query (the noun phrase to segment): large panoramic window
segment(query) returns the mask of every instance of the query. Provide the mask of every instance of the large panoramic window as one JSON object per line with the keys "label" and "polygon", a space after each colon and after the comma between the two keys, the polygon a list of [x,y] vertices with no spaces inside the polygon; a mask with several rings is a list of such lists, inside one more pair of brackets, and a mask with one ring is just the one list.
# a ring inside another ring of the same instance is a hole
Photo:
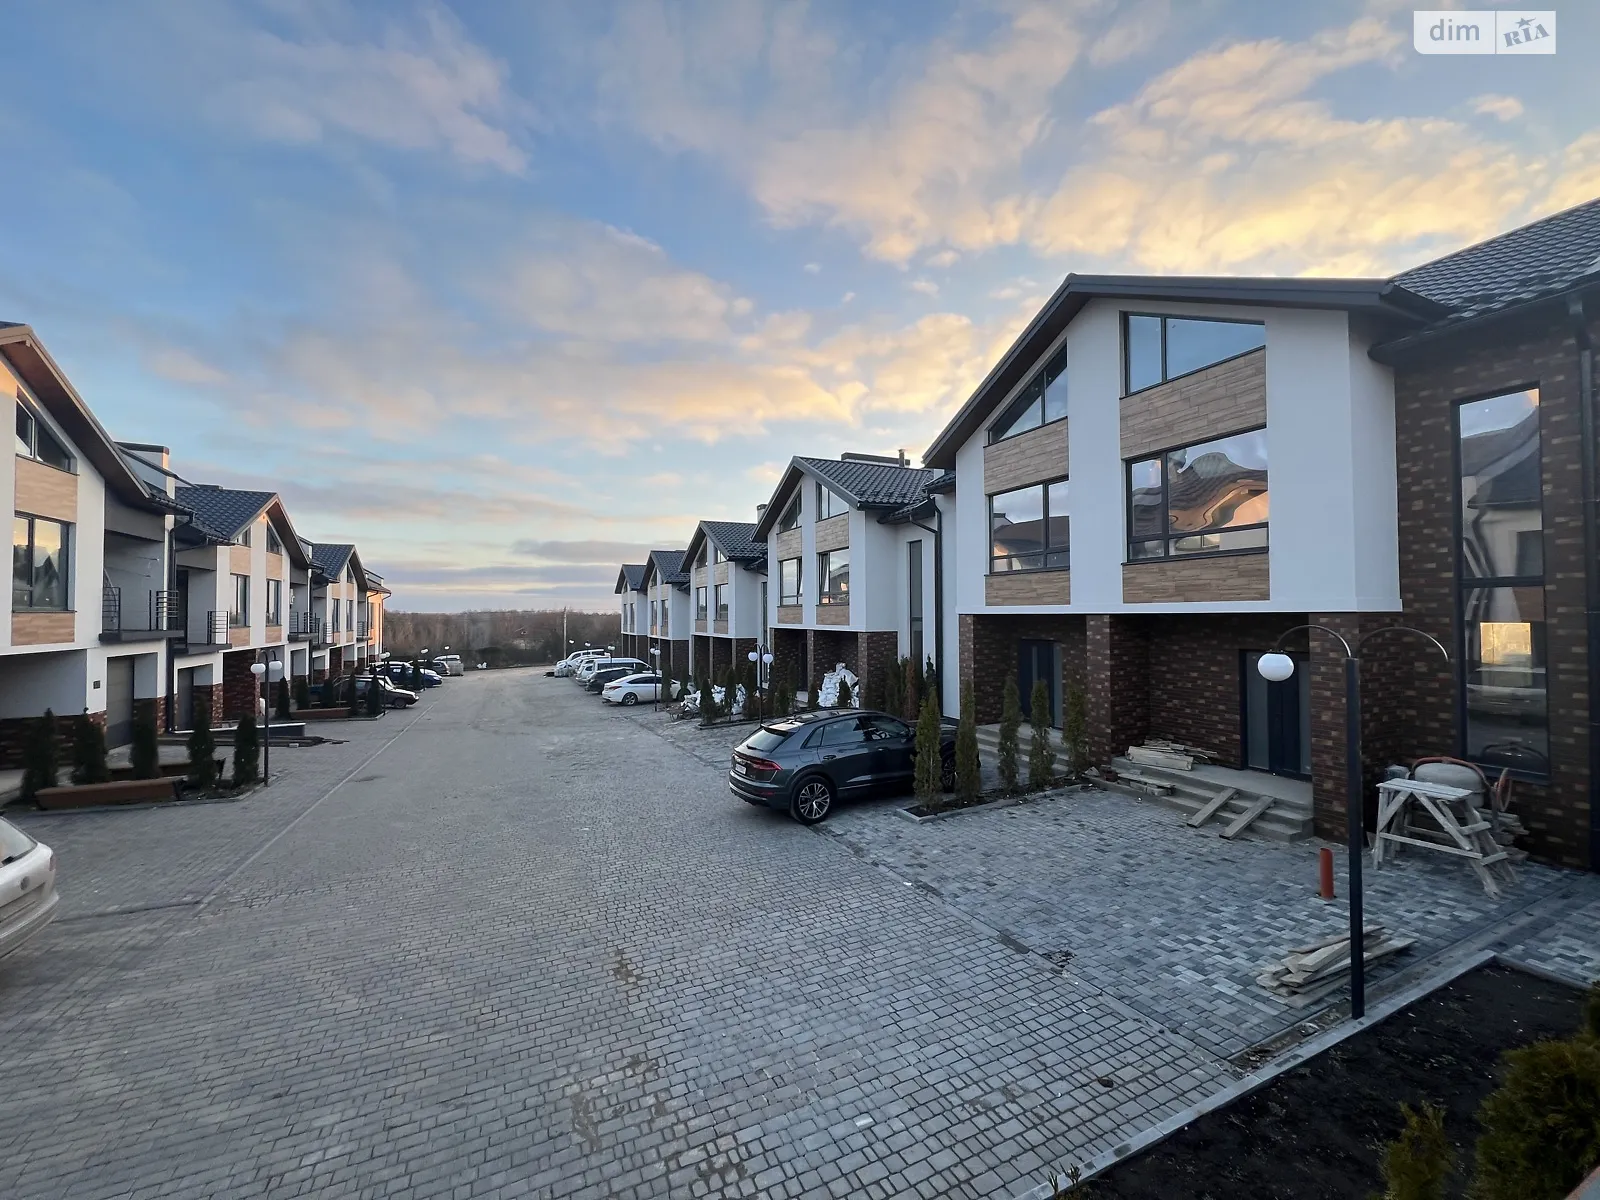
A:
{"label": "large panoramic window", "polygon": [[1549,769],[1539,395],[1535,388],[1464,403],[1458,409],[1458,530],[1457,575],[1462,616],[1461,681],[1465,756],[1481,763],[1546,775]]}
{"label": "large panoramic window", "polygon": [[1266,432],[1257,430],[1165,452],[1127,464],[1129,560],[1139,560],[1182,555],[1266,549],[1269,505]]}
{"label": "large panoramic window", "polygon": [[728,594],[731,589],[729,585],[715,585],[713,598],[715,619],[721,621],[727,621],[729,614]]}
{"label": "large panoramic window", "polygon": [[266,549],[269,554],[283,554],[283,545],[275,530],[269,524],[266,533]]}
{"label": "large panoramic window", "polygon": [[13,608],[18,610],[41,609],[61,611],[69,608],[68,570],[69,526],[59,522],[17,514],[14,519],[13,550]]}
{"label": "large panoramic window", "polygon": [[[229,613],[229,625],[233,627],[241,627],[249,624],[249,576],[240,574],[232,575],[233,594],[232,607]],[[339,600],[335,598],[332,602],[331,626],[336,633],[341,628],[340,619],[341,613]]]}
{"label": "large panoramic window", "polygon": [[780,586],[779,604],[783,606],[798,605],[802,603],[802,595],[801,560],[798,558],[782,559],[779,564]]}
{"label": "large panoramic window", "polygon": [[707,590],[705,586],[695,587],[694,595],[695,607],[695,620],[704,621],[707,617]]}
{"label": "large panoramic window", "polygon": [[818,553],[818,589],[818,604],[849,604],[849,552],[847,548]]}
{"label": "large panoramic window", "polygon": [[1027,570],[1065,568],[1069,566],[1069,525],[1068,480],[1062,479],[994,495],[989,498],[991,541],[991,573]]}
{"label": "large panoramic window", "polygon": [[800,522],[801,510],[801,493],[803,489],[797,488],[779,520],[778,525],[778,532],[785,532],[797,528]]}
{"label": "large panoramic window", "polygon": [[1258,322],[1170,317],[1129,313],[1124,318],[1125,393],[1130,394],[1265,346],[1265,326]]}
{"label": "large panoramic window", "polygon": [[989,442],[994,442],[1067,417],[1067,403],[1066,352],[1064,347],[1034,374],[1002,417],[990,427]]}
{"label": "large panoramic window", "polygon": [[849,503],[819,482],[816,486],[818,503],[816,519],[820,521],[835,516],[843,514],[849,511]]}
{"label": "large panoramic window", "polygon": [[281,619],[282,581],[274,579],[267,580],[267,601],[266,624],[270,626],[281,625]]}
{"label": "large panoramic window", "polygon": [[60,442],[26,406],[18,401],[16,409],[16,453],[36,460],[65,471],[72,471],[72,458]]}

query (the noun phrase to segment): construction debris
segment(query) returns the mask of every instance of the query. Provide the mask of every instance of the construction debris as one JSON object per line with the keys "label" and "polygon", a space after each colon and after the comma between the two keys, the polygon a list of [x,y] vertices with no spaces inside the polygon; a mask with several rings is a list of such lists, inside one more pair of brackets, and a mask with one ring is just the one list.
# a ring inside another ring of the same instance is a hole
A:
{"label": "construction debris", "polygon": [[1208,750],[1164,739],[1149,739],[1140,745],[1128,747],[1127,758],[1140,765],[1187,771],[1192,770],[1195,761],[1209,762],[1215,757]]}
{"label": "construction debris", "polygon": [[[1337,989],[1350,969],[1350,939],[1348,933],[1328,937],[1309,945],[1292,949],[1279,964],[1269,968],[1256,978],[1257,984],[1293,1005],[1307,1003]],[[1415,943],[1415,938],[1389,934],[1382,926],[1368,926],[1363,930],[1364,962],[1368,965],[1406,949]]]}

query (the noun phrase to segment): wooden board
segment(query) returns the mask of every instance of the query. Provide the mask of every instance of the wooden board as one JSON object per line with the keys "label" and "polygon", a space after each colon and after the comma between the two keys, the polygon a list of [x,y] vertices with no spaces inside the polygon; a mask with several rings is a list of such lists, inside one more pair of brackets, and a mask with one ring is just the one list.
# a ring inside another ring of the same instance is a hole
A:
{"label": "wooden board", "polygon": [[1203,825],[1237,793],[1237,788],[1229,787],[1223,789],[1217,793],[1197,812],[1187,819],[1187,824],[1192,827],[1199,827]]}
{"label": "wooden board", "polygon": [[1275,803],[1275,797],[1265,796],[1259,798],[1242,814],[1238,817],[1223,830],[1221,836],[1225,839],[1232,839],[1244,830]]}

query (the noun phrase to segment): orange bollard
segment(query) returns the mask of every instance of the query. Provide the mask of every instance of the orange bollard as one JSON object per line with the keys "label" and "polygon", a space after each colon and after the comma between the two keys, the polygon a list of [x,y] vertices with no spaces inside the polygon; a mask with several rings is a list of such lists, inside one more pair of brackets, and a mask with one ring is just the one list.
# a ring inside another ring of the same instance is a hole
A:
{"label": "orange bollard", "polygon": [[1325,847],[1320,850],[1319,859],[1319,897],[1325,900],[1331,900],[1335,898],[1334,880],[1334,861],[1331,849]]}

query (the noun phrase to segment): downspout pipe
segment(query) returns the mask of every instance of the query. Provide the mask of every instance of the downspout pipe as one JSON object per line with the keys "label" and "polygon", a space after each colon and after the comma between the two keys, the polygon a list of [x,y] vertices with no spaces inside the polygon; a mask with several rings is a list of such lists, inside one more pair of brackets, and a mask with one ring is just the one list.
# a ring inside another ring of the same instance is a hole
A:
{"label": "downspout pipe", "polygon": [[935,610],[934,653],[935,669],[938,675],[941,694],[936,702],[943,712],[943,691],[946,679],[944,653],[944,581],[942,528],[943,524],[943,514],[936,500],[930,500],[934,507],[935,525],[931,527],[912,517],[911,523],[933,534],[934,540],[934,602]]}
{"label": "downspout pipe", "polygon": [[1594,349],[1588,326],[1583,297],[1575,294],[1567,298],[1567,311],[1578,350],[1582,483],[1582,525],[1585,572],[1585,605],[1587,696],[1588,772],[1588,864],[1591,871],[1600,872],[1600,561],[1600,534],[1597,490],[1600,486],[1600,461],[1597,457]]}

